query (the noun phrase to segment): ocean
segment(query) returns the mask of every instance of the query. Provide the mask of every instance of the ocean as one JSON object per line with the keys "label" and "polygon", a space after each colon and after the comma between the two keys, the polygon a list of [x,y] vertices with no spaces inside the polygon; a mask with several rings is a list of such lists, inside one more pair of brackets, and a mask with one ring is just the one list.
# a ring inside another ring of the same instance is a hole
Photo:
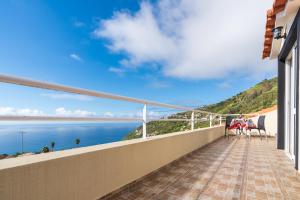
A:
{"label": "ocean", "polygon": [[75,141],[78,137],[80,140],[80,147],[88,146],[107,143],[123,140],[123,139],[128,133],[140,125],[136,123],[106,123],[96,124],[90,123],[88,124],[37,124],[33,125],[28,124],[18,125],[0,125],[0,154],[14,154],[22,151],[22,141],[21,132],[24,132],[23,143],[24,152],[38,152],[45,146],[51,147],[51,142],[55,142],[55,146],[54,150],[63,150],[77,147],[76,146]]}

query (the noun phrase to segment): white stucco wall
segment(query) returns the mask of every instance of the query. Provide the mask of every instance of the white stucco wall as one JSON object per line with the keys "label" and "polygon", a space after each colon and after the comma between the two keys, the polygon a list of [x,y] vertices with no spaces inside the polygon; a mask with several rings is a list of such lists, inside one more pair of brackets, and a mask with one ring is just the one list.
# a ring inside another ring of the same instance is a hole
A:
{"label": "white stucco wall", "polygon": [[[267,134],[272,136],[276,136],[277,132],[277,110],[277,109],[260,115],[265,115],[266,117],[265,122],[266,130]],[[257,124],[258,119],[258,115],[257,117],[252,118],[255,124]],[[254,133],[258,131],[256,130],[251,131]]]}

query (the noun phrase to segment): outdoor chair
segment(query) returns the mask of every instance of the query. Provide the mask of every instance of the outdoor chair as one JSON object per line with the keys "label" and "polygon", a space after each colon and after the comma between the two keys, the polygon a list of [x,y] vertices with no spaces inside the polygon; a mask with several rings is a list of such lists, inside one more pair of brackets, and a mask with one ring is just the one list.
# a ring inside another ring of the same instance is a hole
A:
{"label": "outdoor chair", "polygon": [[232,116],[228,116],[226,117],[225,130],[225,137],[227,136],[229,140],[229,135],[228,131],[232,129],[235,129],[236,131],[236,136],[240,136],[243,132],[242,128],[242,124],[238,122],[233,124],[233,126],[231,123],[233,119],[236,119]]}
{"label": "outdoor chair", "polygon": [[224,136],[229,138],[229,135],[227,131],[228,131],[231,123],[231,120],[234,118],[231,116],[226,116],[225,125],[225,135]]}
{"label": "outdoor chair", "polygon": [[266,139],[268,139],[267,136],[265,125],[265,115],[261,115],[263,116],[259,116],[258,120],[257,125],[256,127],[247,127],[246,130],[246,134],[248,129],[249,131],[249,137],[251,140],[251,130],[256,129],[258,130],[261,140],[262,140],[262,136],[263,136],[261,132],[262,129],[264,132],[264,136],[265,134]]}

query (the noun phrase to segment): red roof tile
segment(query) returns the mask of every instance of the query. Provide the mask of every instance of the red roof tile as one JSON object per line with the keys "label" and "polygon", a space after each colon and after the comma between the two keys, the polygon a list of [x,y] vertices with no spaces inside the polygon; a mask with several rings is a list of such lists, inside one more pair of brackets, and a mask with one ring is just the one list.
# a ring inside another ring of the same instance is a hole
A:
{"label": "red roof tile", "polygon": [[267,15],[265,35],[264,48],[262,55],[262,57],[263,59],[269,57],[271,52],[271,48],[273,39],[272,29],[275,27],[276,15],[276,14],[284,10],[287,0],[274,0],[274,1],[273,5],[271,9],[267,10]]}

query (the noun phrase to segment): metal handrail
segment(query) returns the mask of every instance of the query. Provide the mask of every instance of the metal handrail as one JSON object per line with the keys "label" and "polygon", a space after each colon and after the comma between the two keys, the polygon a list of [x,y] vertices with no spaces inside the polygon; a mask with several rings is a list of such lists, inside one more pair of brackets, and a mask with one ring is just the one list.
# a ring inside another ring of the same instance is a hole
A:
{"label": "metal handrail", "polygon": [[[13,76],[3,75],[0,74],[0,82],[18,85],[37,88],[45,89],[64,92],[93,97],[110,99],[114,100],[125,101],[129,102],[142,104],[144,105],[142,118],[119,118],[113,117],[109,118],[105,117],[81,117],[47,116],[0,116],[0,121],[84,121],[99,122],[103,121],[110,122],[116,121],[118,122],[139,121],[143,122],[143,138],[146,138],[147,109],[146,109],[148,105],[152,106],[163,107],[188,111],[192,111],[191,119],[156,119],[155,121],[190,121],[192,131],[194,128],[194,122],[199,120],[194,118],[194,112],[209,114],[210,116],[210,126],[212,126],[212,115],[216,115],[221,116],[220,114],[201,110],[188,107],[180,106],[152,101],[141,99],[129,97],[108,93],[89,90],[67,86],[39,81],[22,78]],[[153,119],[148,120],[150,121],[154,121]]]}
{"label": "metal handrail", "polygon": [[140,118],[119,118],[113,117],[115,118],[109,117],[78,117],[58,116],[22,116],[14,115],[6,116],[0,115],[0,121],[62,121],[81,122],[109,122],[113,121],[118,122],[138,122],[138,121],[142,122],[142,119]]}
{"label": "metal handrail", "polygon": [[57,84],[49,83],[22,78],[4,75],[0,75],[0,82],[8,83],[17,85],[21,85],[25,86],[38,88],[52,90],[59,91],[76,94],[84,95],[94,97],[110,99],[124,101],[135,103],[145,104],[153,106],[165,107],[170,108],[183,110],[190,111],[195,110],[192,108],[186,107],[169,104],[162,103],[151,101],[135,98],[128,97],[109,93],[95,91],[78,88],[61,85]]}

